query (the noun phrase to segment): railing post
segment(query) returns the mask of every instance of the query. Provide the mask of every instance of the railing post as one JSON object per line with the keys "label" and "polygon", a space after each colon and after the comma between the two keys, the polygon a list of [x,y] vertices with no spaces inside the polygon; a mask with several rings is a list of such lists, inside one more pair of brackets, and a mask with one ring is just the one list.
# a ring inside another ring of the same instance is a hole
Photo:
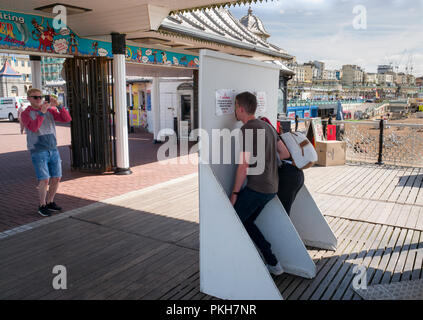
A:
{"label": "railing post", "polygon": [[384,121],[383,117],[380,121],[380,127],[379,144],[379,153],[377,165],[383,165],[383,147],[384,125]]}

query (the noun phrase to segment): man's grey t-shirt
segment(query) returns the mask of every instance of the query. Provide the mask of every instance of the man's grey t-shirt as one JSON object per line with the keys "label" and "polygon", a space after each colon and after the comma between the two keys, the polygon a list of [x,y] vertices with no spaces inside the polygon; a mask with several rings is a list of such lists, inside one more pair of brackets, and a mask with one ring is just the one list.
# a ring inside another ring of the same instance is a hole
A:
{"label": "man's grey t-shirt", "polygon": [[[265,136],[264,153],[265,157],[258,157],[257,161],[264,161],[264,172],[259,175],[247,175],[247,187],[257,192],[268,194],[278,193],[278,170],[276,153],[277,143],[277,134],[273,128],[262,120],[256,119],[247,122],[241,129],[244,143],[243,146],[243,150],[252,153],[250,157],[257,157],[257,142],[258,130],[261,129],[265,130]],[[253,140],[252,151],[250,146],[246,145],[245,132],[248,128],[252,130]],[[254,164],[250,166],[257,166]]]}

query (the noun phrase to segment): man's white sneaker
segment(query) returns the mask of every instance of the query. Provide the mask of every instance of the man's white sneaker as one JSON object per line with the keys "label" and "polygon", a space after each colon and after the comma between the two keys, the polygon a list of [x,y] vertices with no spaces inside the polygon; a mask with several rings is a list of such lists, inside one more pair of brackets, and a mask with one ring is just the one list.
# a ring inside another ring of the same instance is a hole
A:
{"label": "man's white sneaker", "polygon": [[276,266],[273,266],[267,265],[267,267],[270,273],[276,276],[278,276],[284,273],[284,271],[282,267],[279,262],[278,262]]}

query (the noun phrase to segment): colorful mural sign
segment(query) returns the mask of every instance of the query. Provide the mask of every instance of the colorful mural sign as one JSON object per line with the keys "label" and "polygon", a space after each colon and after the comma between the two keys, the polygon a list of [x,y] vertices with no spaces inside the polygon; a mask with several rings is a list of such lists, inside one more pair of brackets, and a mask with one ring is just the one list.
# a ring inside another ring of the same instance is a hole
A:
{"label": "colorful mural sign", "polygon": [[65,28],[58,30],[53,27],[53,19],[47,17],[23,14],[4,11],[0,11],[0,49],[20,50],[24,51],[68,55],[99,55],[111,57],[111,43],[105,42],[100,42],[88,39],[81,38],[69,29]]}
{"label": "colorful mural sign", "polygon": [[199,61],[198,57],[194,56],[171,52],[154,49],[145,48],[137,47],[129,45],[126,49],[126,60],[129,61],[144,64],[159,64],[167,66],[175,66],[193,68],[199,68]]}
{"label": "colorful mural sign", "polygon": [[[59,30],[54,28],[52,18],[4,11],[0,10],[0,50],[4,49],[44,53],[80,56],[98,56],[113,57],[111,42],[82,38],[77,35],[69,28],[63,28]],[[127,61],[143,64],[153,64],[193,68],[199,68],[199,63],[198,57],[194,56],[148,48],[144,48],[128,45],[126,57]]]}

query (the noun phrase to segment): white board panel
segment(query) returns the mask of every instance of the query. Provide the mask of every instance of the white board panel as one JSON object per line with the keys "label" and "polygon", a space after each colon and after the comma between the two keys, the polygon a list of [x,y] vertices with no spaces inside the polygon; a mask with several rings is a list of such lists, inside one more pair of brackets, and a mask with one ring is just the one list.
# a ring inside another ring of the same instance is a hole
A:
{"label": "white board panel", "polygon": [[[200,281],[201,291],[224,299],[274,299],[281,298],[274,291],[275,285],[268,271],[258,252],[228,199],[234,181],[236,168],[235,159],[236,152],[233,144],[231,151],[232,164],[200,164],[199,180],[200,190]],[[200,52],[199,103],[200,128],[206,130],[210,137],[213,129],[233,129],[241,127],[241,123],[237,122],[233,114],[216,116],[216,91],[222,89],[232,89],[237,91],[264,92],[266,96],[266,107],[264,113],[276,126],[279,74],[280,70],[277,66],[214,52],[204,50]],[[264,210],[259,219],[263,234],[272,244],[275,249],[275,253],[289,272],[309,278],[315,276],[315,266],[280,202],[273,200]],[[218,147],[210,142],[208,151],[211,160],[213,153],[218,152]],[[286,250],[287,244],[291,244],[294,250]],[[240,252],[240,256],[234,256],[235,251]],[[284,243],[272,243],[276,241],[284,241]],[[285,232],[284,236],[280,236],[281,231]]]}
{"label": "white board panel", "polygon": [[311,279],[315,277],[316,273],[316,268],[314,263],[310,257],[300,237],[283,207],[278,197],[276,197],[268,203],[256,221],[256,224],[265,236],[266,240],[271,243],[273,252],[287,273]]}
{"label": "white board panel", "polygon": [[253,243],[222,188],[216,179],[208,165],[201,165],[199,169],[200,207],[200,290],[205,293],[223,299],[262,300],[280,300],[282,297]]}
{"label": "white board panel", "polygon": [[337,246],[337,239],[317,205],[305,185],[304,185],[297,195],[291,209],[291,220],[304,243],[308,246],[330,250],[336,250]]}

